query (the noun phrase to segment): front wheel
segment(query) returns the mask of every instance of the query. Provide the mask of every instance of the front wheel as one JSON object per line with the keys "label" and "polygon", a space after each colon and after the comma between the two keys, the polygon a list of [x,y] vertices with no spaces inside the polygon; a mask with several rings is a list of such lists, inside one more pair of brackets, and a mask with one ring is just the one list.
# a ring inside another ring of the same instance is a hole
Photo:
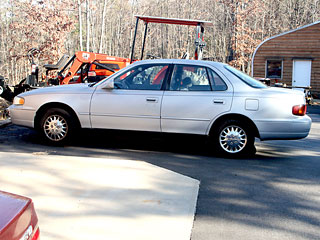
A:
{"label": "front wheel", "polygon": [[214,144],[217,151],[225,155],[232,156],[237,156],[251,154],[255,154],[254,140],[254,136],[247,126],[238,120],[227,120],[218,127],[217,131],[214,132],[212,136],[212,140]]}
{"label": "front wheel", "polygon": [[73,122],[70,114],[66,111],[62,109],[56,108],[52,108],[47,111],[43,116],[40,122],[40,132],[43,137],[48,141],[51,143],[58,144],[66,143],[69,140],[74,128]]}

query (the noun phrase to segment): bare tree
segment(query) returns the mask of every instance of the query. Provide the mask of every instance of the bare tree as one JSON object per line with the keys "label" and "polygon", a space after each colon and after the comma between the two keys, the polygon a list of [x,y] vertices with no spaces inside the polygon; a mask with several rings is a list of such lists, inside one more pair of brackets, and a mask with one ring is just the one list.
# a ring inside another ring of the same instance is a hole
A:
{"label": "bare tree", "polygon": [[89,0],[86,0],[86,28],[87,26],[86,35],[86,51],[90,51],[90,13],[89,4]]}
{"label": "bare tree", "polygon": [[78,11],[79,27],[79,38],[80,46],[80,50],[83,51],[83,42],[82,35],[83,37],[82,24],[82,15],[81,0],[78,0]]}
{"label": "bare tree", "polygon": [[107,0],[104,0],[103,12],[102,17],[101,32],[100,40],[99,49],[98,51],[100,52],[102,51],[102,47],[104,35],[105,27],[105,20],[106,12]]}

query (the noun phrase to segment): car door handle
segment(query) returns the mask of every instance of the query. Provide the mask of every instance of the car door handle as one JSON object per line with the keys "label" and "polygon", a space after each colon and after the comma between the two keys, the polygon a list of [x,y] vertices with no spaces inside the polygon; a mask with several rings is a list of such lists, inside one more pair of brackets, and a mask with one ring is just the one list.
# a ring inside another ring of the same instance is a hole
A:
{"label": "car door handle", "polygon": [[225,101],[221,99],[216,99],[212,101],[214,102],[212,103],[217,104],[225,104]]}
{"label": "car door handle", "polygon": [[146,98],[146,101],[149,102],[153,102],[157,103],[158,102],[158,98]]}

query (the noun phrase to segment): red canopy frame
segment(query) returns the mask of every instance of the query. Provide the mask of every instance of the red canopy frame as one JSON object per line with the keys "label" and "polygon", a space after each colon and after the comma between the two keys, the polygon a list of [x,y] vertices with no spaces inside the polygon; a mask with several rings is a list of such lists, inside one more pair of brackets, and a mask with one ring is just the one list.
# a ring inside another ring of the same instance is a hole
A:
{"label": "red canopy frame", "polygon": [[140,20],[144,21],[145,25],[145,29],[142,47],[142,50],[140,59],[142,60],[143,58],[144,49],[147,31],[148,25],[148,23],[154,23],[171,24],[180,25],[195,26],[196,28],[196,36],[195,43],[196,47],[195,54],[195,59],[201,59],[202,55],[203,49],[205,45],[204,38],[203,40],[204,27],[212,27],[213,23],[208,21],[196,20],[183,19],[169,18],[156,17],[148,16],[142,16],[136,15],[136,23],[134,36],[132,46],[131,56],[130,58],[132,63],[134,55],[134,52],[136,36],[139,20]]}
{"label": "red canopy frame", "polygon": [[156,17],[148,16],[142,16],[136,15],[135,17],[145,22],[146,23],[157,23],[170,24],[181,25],[196,26],[201,25],[204,27],[208,27],[213,26],[213,23],[208,21],[196,20],[183,19],[169,18]]}

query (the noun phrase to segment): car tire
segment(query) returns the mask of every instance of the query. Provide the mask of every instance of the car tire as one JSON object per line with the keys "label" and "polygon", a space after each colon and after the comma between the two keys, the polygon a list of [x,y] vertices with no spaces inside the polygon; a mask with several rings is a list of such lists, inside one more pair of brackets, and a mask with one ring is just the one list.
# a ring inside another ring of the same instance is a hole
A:
{"label": "car tire", "polygon": [[75,125],[71,115],[66,110],[58,108],[51,108],[46,111],[42,117],[40,121],[40,124],[39,128],[41,136],[48,142],[55,145],[59,145],[67,143],[70,139],[74,131],[75,127]]}
{"label": "car tire", "polygon": [[213,143],[215,150],[220,154],[231,157],[235,157],[247,155],[255,155],[256,151],[254,144],[254,135],[248,126],[242,122],[234,119],[230,119],[220,124],[216,131],[212,134],[211,139]]}

